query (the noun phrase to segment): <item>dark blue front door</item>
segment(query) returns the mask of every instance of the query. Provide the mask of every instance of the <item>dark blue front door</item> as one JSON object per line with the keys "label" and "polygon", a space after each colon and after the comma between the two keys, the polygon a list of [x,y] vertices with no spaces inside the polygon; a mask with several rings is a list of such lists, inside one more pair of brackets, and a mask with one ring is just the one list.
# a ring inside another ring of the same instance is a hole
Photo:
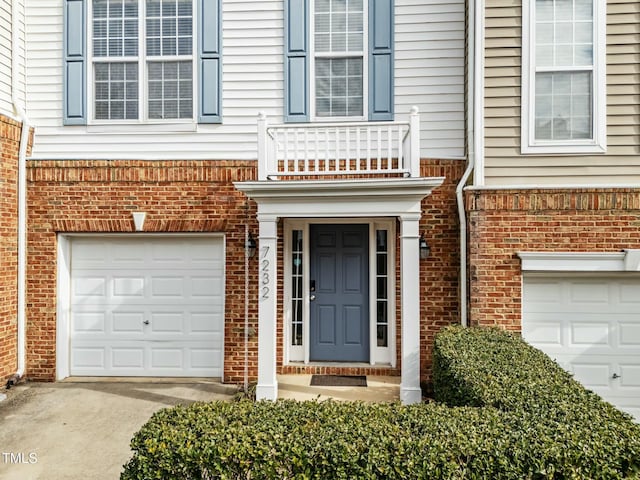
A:
{"label": "dark blue front door", "polygon": [[311,281],[310,324],[310,361],[369,362],[369,270],[368,245],[369,229],[368,225],[319,225],[311,225],[310,236],[310,277]]}

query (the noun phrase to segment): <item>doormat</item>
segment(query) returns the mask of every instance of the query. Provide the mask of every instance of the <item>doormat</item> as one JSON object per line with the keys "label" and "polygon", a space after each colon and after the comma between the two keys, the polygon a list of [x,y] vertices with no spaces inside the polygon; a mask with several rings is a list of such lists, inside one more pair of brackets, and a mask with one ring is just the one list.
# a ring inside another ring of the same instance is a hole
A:
{"label": "doormat", "polygon": [[327,386],[366,387],[367,385],[366,376],[335,375],[334,375],[313,375],[310,384],[312,386]]}

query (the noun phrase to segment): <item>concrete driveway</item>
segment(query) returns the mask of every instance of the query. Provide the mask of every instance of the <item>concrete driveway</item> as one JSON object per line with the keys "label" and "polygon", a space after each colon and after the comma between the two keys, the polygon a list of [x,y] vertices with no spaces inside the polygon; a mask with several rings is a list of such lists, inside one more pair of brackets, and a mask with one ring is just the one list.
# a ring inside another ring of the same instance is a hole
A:
{"label": "concrete driveway", "polygon": [[196,381],[190,379],[165,383],[149,381],[73,382],[47,383],[20,385],[8,391],[8,398],[0,404],[0,478],[4,480],[57,479],[118,479],[123,465],[131,456],[129,442],[134,433],[148,420],[152,413],[162,408],[196,401],[229,400],[235,389],[208,380]]}

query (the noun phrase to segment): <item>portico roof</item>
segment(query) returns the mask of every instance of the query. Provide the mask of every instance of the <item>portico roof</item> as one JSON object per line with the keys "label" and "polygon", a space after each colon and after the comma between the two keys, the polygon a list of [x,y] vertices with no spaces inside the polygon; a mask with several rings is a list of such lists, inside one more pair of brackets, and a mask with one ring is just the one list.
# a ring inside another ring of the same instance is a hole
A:
{"label": "portico roof", "polygon": [[405,178],[324,180],[266,181],[238,182],[234,184],[238,189],[257,202],[259,215],[272,215],[278,217],[322,217],[395,216],[412,213],[421,214],[421,200],[443,183],[445,177],[412,177]]}

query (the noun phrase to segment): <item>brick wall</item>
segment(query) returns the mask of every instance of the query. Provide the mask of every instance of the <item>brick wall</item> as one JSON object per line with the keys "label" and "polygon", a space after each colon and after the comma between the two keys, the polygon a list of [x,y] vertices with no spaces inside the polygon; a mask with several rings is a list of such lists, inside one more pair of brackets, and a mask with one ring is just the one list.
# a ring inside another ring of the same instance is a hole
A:
{"label": "brick wall", "polygon": [[18,154],[21,131],[21,123],[0,114],[0,380],[4,383],[17,369],[17,224],[17,198]]}
{"label": "brick wall", "polygon": [[444,176],[445,180],[441,186],[436,189],[422,203],[423,216],[420,222],[420,230],[432,250],[428,259],[421,261],[420,272],[422,288],[420,311],[421,315],[421,381],[430,382],[432,362],[432,349],[435,334],[444,326],[460,323],[459,308],[459,292],[460,248],[459,221],[455,190],[458,182],[462,176],[466,166],[463,161],[445,161],[439,160],[421,164],[421,173],[422,177],[433,177]]}
{"label": "brick wall", "polygon": [[[31,161],[28,169],[29,197],[28,316],[29,321],[27,340],[29,378],[52,381],[55,377],[56,286],[56,249],[58,232],[134,232],[131,212],[146,211],[145,232],[225,232],[226,238],[225,380],[229,382],[241,381],[244,373],[244,225],[248,220],[252,232],[256,235],[255,205],[233,187],[232,182],[255,178],[255,162],[193,161]],[[250,340],[250,357],[255,358],[257,350],[257,336]],[[251,308],[251,326],[257,329],[256,308]],[[255,376],[255,360],[250,373]]]}
{"label": "brick wall", "polygon": [[473,325],[498,325],[511,330],[519,331],[521,327],[521,279],[520,261],[516,252],[525,251],[554,252],[614,252],[632,248],[640,248],[640,189],[605,189],[541,190],[487,190],[466,192],[469,229],[470,297],[469,318]]}
{"label": "brick wall", "polygon": [[[244,373],[244,225],[248,222],[251,232],[257,237],[258,227],[255,218],[255,204],[234,188],[232,182],[255,180],[255,162],[245,161],[31,161],[28,170],[29,193],[28,320],[27,347],[28,377],[39,380],[53,380],[55,376],[56,288],[56,234],[76,232],[134,232],[131,213],[138,210],[147,212],[145,232],[224,232],[226,236],[226,290],[224,382],[242,383]],[[464,168],[463,161],[424,160],[422,175],[448,177],[444,184],[423,202],[424,217],[420,226],[432,248],[431,259],[422,262],[423,292],[421,307],[423,318],[421,337],[425,346],[421,360],[424,380],[430,375],[430,351],[434,333],[444,325],[456,322],[458,317],[457,306],[458,236],[455,185]],[[249,374],[252,379],[257,375],[257,335],[252,335],[249,347]],[[250,288],[251,296],[249,305],[250,327],[257,332],[257,301],[254,288]],[[278,359],[281,365],[283,324],[278,321]],[[282,320],[282,272],[278,272],[279,297],[278,316]],[[279,264],[282,265],[282,222],[280,226]],[[400,356],[400,324],[397,318],[397,351]],[[400,372],[387,369],[376,372],[383,374]],[[284,372],[301,370],[289,367],[279,369]],[[258,281],[252,272],[250,279],[251,286]],[[346,369],[340,369],[340,373],[362,373]],[[256,271],[255,258],[251,265],[251,272]]]}

